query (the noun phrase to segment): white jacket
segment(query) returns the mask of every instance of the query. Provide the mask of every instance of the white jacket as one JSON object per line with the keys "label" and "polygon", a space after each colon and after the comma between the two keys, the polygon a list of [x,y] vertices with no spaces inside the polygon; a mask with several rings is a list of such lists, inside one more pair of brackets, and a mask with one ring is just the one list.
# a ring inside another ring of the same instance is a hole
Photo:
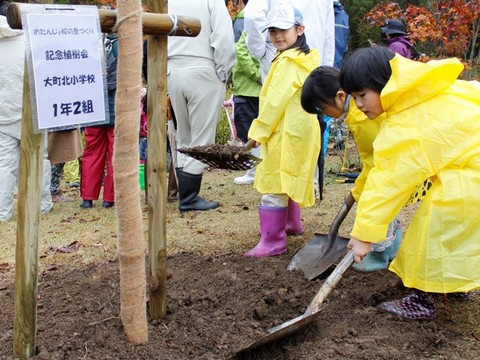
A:
{"label": "white jacket", "polygon": [[201,22],[201,33],[196,37],[175,37],[173,36],[168,38],[168,53],[169,67],[179,61],[184,65],[186,61],[190,66],[201,66],[207,64],[213,64],[220,80],[226,81],[233,67],[235,60],[235,47],[233,33],[231,30],[232,24],[228,11],[223,0],[176,0],[169,2],[169,13],[176,15],[192,16],[198,18]]}
{"label": "white jacket", "polygon": [[[332,0],[292,0],[292,4],[302,13],[305,26],[305,31],[307,42],[310,48],[317,49],[320,55],[320,65],[324,65],[333,66],[335,53],[335,32],[334,9]],[[248,48],[252,55],[260,60],[262,72],[262,78],[264,79],[270,67],[271,62],[276,52],[276,48],[271,43],[268,35],[268,31],[262,32],[266,24],[268,11],[270,7],[275,6],[277,2],[286,1],[284,0],[250,0],[244,10],[244,29],[247,35],[246,42]]]}
{"label": "white jacket", "polygon": [[9,134],[18,138],[20,137],[22,109],[23,87],[24,62],[25,54],[25,38],[22,31],[10,29],[5,16],[0,16],[0,63],[2,67],[0,74],[0,123],[1,131]]}

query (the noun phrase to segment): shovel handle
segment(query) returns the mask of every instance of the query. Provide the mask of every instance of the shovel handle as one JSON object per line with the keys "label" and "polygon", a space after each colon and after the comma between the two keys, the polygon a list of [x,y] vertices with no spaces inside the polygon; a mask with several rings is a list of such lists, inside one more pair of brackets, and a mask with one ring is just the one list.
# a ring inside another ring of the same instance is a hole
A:
{"label": "shovel handle", "polygon": [[353,263],[354,259],[354,255],[353,250],[350,250],[339,263],[334,270],[328,277],[323,284],[309,305],[304,315],[309,315],[318,312],[323,302],[330,293],[334,288],[342,277],[345,272]]}
{"label": "shovel handle", "polygon": [[333,242],[336,238],[338,233],[339,228],[341,224],[348,214],[350,210],[355,202],[355,200],[353,196],[350,192],[332,223],[329,230],[329,237]]}

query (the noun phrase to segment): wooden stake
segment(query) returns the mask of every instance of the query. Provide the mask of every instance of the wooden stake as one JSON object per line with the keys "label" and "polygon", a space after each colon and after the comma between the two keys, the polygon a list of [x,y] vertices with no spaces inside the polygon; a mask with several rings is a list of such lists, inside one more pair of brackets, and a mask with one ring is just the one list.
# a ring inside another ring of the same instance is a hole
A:
{"label": "wooden stake", "polygon": [[[167,187],[166,164],[166,146],[167,132],[166,127],[167,105],[167,36],[148,36],[148,87],[147,91],[148,131],[147,137],[148,151],[147,173],[148,181],[148,250],[149,255],[148,282],[150,287],[149,304],[150,317],[155,320],[166,318],[166,222]],[[155,13],[164,13],[168,12],[166,0],[149,0],[146,5]]]}
{"label": "wooden stake", "polygon": [[35,356],[37,299],[38,246],[41,198],[41,188],[43,168],[44,144],[44,134],[34,134],[32,120],[30,88],[27,66],[27,61],[25,61],[23,92],[23,106],[21,134],[18,194],[16,254],[15,275],[14,356],[21,359]]}

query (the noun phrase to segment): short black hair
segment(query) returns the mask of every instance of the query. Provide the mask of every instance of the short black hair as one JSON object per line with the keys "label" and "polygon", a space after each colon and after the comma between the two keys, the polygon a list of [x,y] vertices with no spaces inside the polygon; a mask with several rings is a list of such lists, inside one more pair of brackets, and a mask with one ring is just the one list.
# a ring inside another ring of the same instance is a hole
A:
{"label": "short black hair", "polygon": [[342,89],[348,93],[359,91],[366,88],[381,93],[391,76],[392,72],[389,61],[394,58],[395,54],[387,48],[382,46],[374,46],[372,47],[362,48],[355,51],[348,57],[341,68],[339,81]]}
{"label": "short black hair", "polygon": [[339,81],[339,70],[330,66],[320,66],[313,70],[309,76],[306,79],[302,87],[301,98],[301,105],[306,112],[314,114],[318,114],[323,105],[334,105],[337,92],[341,89]]}

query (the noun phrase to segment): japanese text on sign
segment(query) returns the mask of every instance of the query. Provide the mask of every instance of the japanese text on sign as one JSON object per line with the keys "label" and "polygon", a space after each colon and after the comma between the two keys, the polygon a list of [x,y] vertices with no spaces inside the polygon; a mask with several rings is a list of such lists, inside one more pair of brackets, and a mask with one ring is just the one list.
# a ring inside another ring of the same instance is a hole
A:
{"label": "japanese text on sign", "polygon": [[91,7],[91,13],[62,13],[27,14],[27,25],[34,82],[35,107],[39,130],[46,129],[72,127],[78,125],[83,126],[93,123],[100,123],[106,120],[105,94],[102,67],[102,61],[103,51],[101,37],[98,31],[98,15],[95,7]]}

